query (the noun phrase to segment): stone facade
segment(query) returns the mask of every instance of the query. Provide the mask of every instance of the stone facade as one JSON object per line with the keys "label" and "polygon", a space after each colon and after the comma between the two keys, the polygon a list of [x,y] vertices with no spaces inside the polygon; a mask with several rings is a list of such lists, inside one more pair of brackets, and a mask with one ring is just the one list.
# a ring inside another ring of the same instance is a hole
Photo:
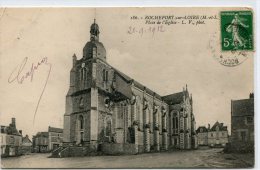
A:
{"label": "stone facade", "polygon": [[28,135],[26,135],[26,136],[22,138],[22,143],[20,147],[19,148],[19,153],[25,155],[23,154],[28,154],[32,152],[32,141],[30,140]]}
{"label": "stone facade", "polygon": [[216,122],[208,132],[208,145],[212,147],[219,147],[217,146],[225,147],[228,142],[228,133],[227,126],[224,126],[223,123]]}
{"label": "stone facade", "polygon": [[33,151],[36,152],[49,152],[58,149],[61,145],[62,147],[63,139],[63,129],[59,128],[51,127],[49,126],[47,132],[39,132],[34,136],[33,137]]}
{"label": "stone facade", "polygon": [[33,152],[42,153],[48,152],[49,151],[48,146],[49,142],[47,141],[49,141],[48,132],[38,132],[35,136],[34,135],[32,139],[33,141]]}
{"label": "stone facade", "polygon": [[[63,146],[66,151],[66,146],[70,147],[75,146],[90,147],[99,150],[104,143],[113,143],[114,148],[120,148],[121,153],[123,148],[127,148],[126,152],[133,153],[167,150],[172,143],[172,114],[177,113],[180,119],[184,120],[178,125],[182,126],[183,132],[178,131],[180,137],[184,143],[179,148],[184,149],[188,149],[192,148],[192,144],[196,146],[195,131],[195,120],[192,111],[192,100],[188,93],[187,88],[183,93],[183,100],[176,103],[174,98],[161,96],[109,65],[106,60],[106,51],[103,45],[99,40],[99,28],[97,24],[93,23],[90,30],[90,40],[85,46],[83,50],[83,58],[77,59],[76,55],[73,55],[73,66],[70,72],[70,87],[66,97],[66,110],[64,116],[64,131]],[[135,151],[128,151],[131,147]],[[114,146],[114,144],[121,145],[118,147]]]}
{"label": "stone facade", "polygon": [[55,128],[50,126],[48,128],[48,139],[49,137],[48,142],[49,142],[48,146],[48,150],[51,151],[56,149],[60,146],[62,145],[63,139],[63,129],[59,128]]}
{"label": "stone facade", "polygon": [[16,156],[20,155],[19,153],[19,149],[22,144],[22,138],[21,131],[18,131],[16,127],[16,123],[15,118],[12,118],[12,122],[8,125],[10,126],[1,126],[1,157]]}
{"label": "stone facade", "polygon": [[201,126],[199,127],[198,127],[197,131],[198,141],[198,145],[201,146],[208,146],[208,130],[205,126]]}
{"label": "stone facade", "polygon": [[236,100],[232,100],[231,103],[231,150],[234,151],[249,152],[253,152],[254,150],[254,95],[252,92],[249,96],[249,99]]}
{"label": "stone facade", "polygon": [[169,113],[169,119],[168,117],[169,126],[170,132],[169,130],[170,141],[169,145],[180,149],[196,149],[197,147],[197,142],[196,125],[195,118],[193,112],[193,102],[191,94],[189,94],[187,86],[185,87],[187,88],[182,90],[184,91],[166,96],[162,98],[168,103],[170,112]]}
{"label": "stone facade", "polygon": [[225,147],[228,142],[229,142],[228,137],[228,133],[227,126],[224,126],[224,124],[217,121],[210,129],[210,125],[209,124],[207,129],[205,126],[201,126],[197,129],[198,139],[198,145],[203,146],[207,145],[211,147]]}

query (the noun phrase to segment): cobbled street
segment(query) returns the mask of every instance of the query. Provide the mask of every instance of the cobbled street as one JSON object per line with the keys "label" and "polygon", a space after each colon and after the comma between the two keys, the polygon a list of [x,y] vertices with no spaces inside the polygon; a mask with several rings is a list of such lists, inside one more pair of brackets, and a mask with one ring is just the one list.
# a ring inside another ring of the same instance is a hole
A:
{"label": "cobbled street", "polygon": [[219,148],[215,149],[206,148],[202,149],[187,151],[173,151],[158,153],[154,153],[134,155],[112,156],[79,157],[61,158],[48,158],[49,154],[36,154],[25,155],[20,157],[4,158],[2,159],[1,164],[2,168],[244,168],[253,166],[253,154],[245,154],[241,155],[237,154],[226,154],[221,151],[224,150]]}

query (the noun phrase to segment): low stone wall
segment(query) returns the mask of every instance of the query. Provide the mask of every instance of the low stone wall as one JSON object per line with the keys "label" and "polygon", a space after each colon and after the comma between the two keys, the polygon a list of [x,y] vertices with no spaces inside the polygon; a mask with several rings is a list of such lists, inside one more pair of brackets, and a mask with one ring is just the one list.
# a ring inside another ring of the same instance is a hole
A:
{"label": "low stone wall", "polygon": [[237,141],[233,141],[233,142],[227,144],[224,149],[224,152],[229,153],[254,153],[254,142],[250,141],[246,142]]}
{"label": "low stone wall", "polygon": [[105,143],[101,144],[101,151],[105,154],[110,155],[114,155],[131,154],[136,154],[138,153],[138,149],[136,148],[138,148],[135,144],[117,143]]}

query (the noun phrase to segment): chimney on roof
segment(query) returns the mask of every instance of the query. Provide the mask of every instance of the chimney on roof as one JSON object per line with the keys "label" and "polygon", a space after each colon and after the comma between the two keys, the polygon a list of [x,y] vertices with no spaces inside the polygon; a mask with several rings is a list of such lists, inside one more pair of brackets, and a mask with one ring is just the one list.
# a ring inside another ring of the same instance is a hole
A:
{"label": "chimney on roof", "polygon": [[210,124],[208,124],[208,130],[210,130]]}
{"label": "chimney on roof", "polygon": [[19,132],[22,136],[22,130],[19,130]]}
{"label": "chimney on roof", "polygon": [[254,93],[250,93],[249,98],[251,98],[249,99],[254,98]]}
{"label": "chimney on roof", "polygon": [[13,127],[16,127],[16,123],[15,118],[12,118],[12,119],[11,123]]}

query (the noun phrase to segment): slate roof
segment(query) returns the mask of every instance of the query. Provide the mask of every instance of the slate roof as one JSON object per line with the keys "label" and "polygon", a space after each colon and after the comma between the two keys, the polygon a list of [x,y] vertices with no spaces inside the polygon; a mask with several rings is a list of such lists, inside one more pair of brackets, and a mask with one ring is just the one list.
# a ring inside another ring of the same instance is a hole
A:
{"label": "slate roof", "polygon": [[162,98],[161,96],[152,90],[148,88],[140,83],[129,77],[129,76],[114,68],[112,69],[114,69],[116,74],[121,77],[128,83],[133,83],[135,87],[139,88],[139,89],[147,91],[145,92],[149,94],[152,96],[156,96],[155,97],[161,100]]}
{"label": "slate roof", "polygon": [[211,131],[216,131],[216,127],[218,126],[219,127],[219,131],[227,131],[227,126],[223,126],[225,125],[223,123],[219,123],[218,120],[212,127],[210,130]]}
{"label": "slate roof", "polygon": [[63,129],[59,128],[57,128],[49,126],[48,128],[48,132],[54,132],[59,133],[63,133]]}
{"label": "slate roof", "polygon": [[184,91],[172,94],[165,96],[162,97],[163,100],[167,102],[167,103],[172,105],[175,104],[180,104],[183,100],[183,96],[188,95],[188,91],[186,90]]}
{"label": "slate roof", "polygon": [[32,143],[32,141],[30,140],[28,135],[26,135],[26,136],[22,138],[22,142],[25,143]]}
{"label": "slate roof", "polygon": [[49,133],[47,132],[38,132],[35,137],[47,137],[48,138],[49,137]]}
{"label": "slate roof", "polygon": [[16,128],[11,126],[11,125],[7,126],[1,126],[1,133],[8,134],[9,135],[13,135],[22,136]]}
{"label": "slate roof", "polygon": [[[196,133],[200,133],[208,132],[208,130],[205,126],[201,126],[197,128],[199,129],[196,130]],[[202,132],[201,131],[202,128]]]}
{"label": "slate roof", "polygon": [[249,98],[251,99],[234,100],[231,101],[231,108],[232,116],[241,116],[254,115],[254,98]]}

